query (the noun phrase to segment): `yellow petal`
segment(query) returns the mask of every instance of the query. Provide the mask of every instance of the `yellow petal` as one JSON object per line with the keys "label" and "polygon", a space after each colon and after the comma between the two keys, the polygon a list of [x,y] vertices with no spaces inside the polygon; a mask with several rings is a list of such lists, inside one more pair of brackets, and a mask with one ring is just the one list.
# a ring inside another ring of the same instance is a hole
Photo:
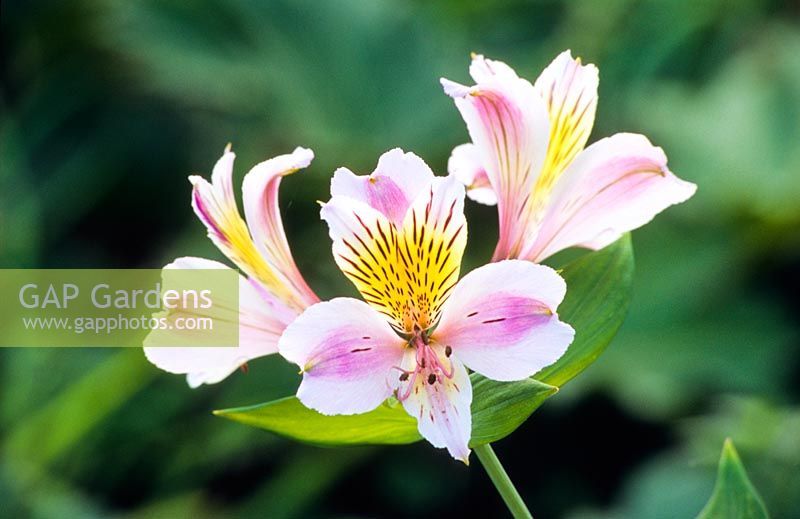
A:
{"label": "yellow petal", "polygon": [[542,73],[533,86],[544,100],[547,106],[550,119],[550,137],[544,165],[534,185],[530,211],[538,215],[546,204],[553,186],[565,169],[584,147],[590,135],[595,117],[599,77],[597,68],[593,65],[582,65],[580,59],[573,59],[569,50],[558,56]]}

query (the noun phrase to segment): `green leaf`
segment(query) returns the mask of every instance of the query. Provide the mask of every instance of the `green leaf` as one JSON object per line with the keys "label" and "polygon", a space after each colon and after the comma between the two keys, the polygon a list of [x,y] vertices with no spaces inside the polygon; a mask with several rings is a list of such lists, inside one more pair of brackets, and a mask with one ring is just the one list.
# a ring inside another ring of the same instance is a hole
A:
{"label": "green leaf", "polygon": [[399,404],[390,400],[374,410],[364,414],[327,416],[305,407],[296,397],[288,397],[263,404],[224,410],[213,411],[216,415],[300,441],[317,445],[330,446],[374,444],[405,444],[417,441],[421,438],[417,431],[416,420],[405,412]]}
{"label": "green leaf", "polygon": [[527,379],[516,382],[500,382],[491,380],[477,374],[472,374],[471,379],[473,386],[474,399],[471,407],[473,423],[470,445],[472,447],[496,441],[509,435],[527,419],[547,398],[557,392],[559,388],[531,379]]}
{"label": "green leaf", "polygon": [[533,378],[559,387],[579,374],[598,358],[611,341],[624,321],[632,294],[634,266],[634,258],[630,235],[626,234],[616,242],[601,250],[584,255],[565,266],[561,273],[568,285],[565,299],[558,309],[561,320],[570,324],[576,331],[575,339],[566,352],[557,362],[536,374]]}
{"label": "green leaf", "polygon": [[[267,403],[245,407],[215,411],[216,415],[300,441],[317,445],[332,446],[375,444],[407,444],[420,440],[416,422],[393,398],[366,414],[327,416],[307,408],[295,397],[288,397]],[[471,374],[474,396],[472,405],[473,425],[471,446],[495,441],[513,432],[548,397],[557,392],[557,388],[531,379],[518,382],[506,383],[489,380],[477,374]]]}
{"label": "green leaf", "polygon": [[[597,358],[607,346],[624,320],[631,294],[633,270],[633,256],[630,236],[626,236],[601,251],[589,253],[568,264],[561,272],[568,285],[567,295],[559,310],[560,317],[576,329],[575,341],[560,360],[531,379],[514,382],[491,381],[477,374],[471,374],[474,396],[472,405],[473,425],[471,446],[494,442],[510,434],[526,420],[546,399],[557,391],[557,387],[577,375]],[[249,407],[215,411],[216,415],[304,442],[320,445],[403,444],[420,440],[415,419],[406,414],[402,407],[393,400],[368,413],[348,416],[326,416],[304,407],[294,396]]]}
{"label": "green leaf", "polygon": [[730,438],[725,440],[719,465],[717,479],[713,493],[709,501],[700,513],[697,519],[768,519],[769,515],[761,498],[749,480],[739,457]]}

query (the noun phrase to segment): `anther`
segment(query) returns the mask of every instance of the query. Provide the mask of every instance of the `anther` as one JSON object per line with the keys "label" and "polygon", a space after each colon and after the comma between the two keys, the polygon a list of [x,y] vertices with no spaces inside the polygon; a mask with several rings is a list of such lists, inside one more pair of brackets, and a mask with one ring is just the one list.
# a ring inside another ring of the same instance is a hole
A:
{"label": "anther", "polygon": [[433,384],[435,383],[437,378],[435,374],[434,373],[430,373],[428,377],[428,383],[432,385]]}
{"label": "anther", "polygon": [[409,373],[408,372],[404,372],[399,376],[399,380],[402,381],[407,381],[409,377]]}
{"label": "anther", "polygon": [[452,353],[452,349],[449,345],[445,347],[445,355],[446,357],[450,357]]}

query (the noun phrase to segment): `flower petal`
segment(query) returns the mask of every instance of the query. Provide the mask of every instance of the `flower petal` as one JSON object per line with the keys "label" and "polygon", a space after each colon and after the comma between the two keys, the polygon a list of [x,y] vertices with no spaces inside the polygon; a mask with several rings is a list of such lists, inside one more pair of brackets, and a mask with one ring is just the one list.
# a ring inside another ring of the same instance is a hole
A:
{"label": "flower petal", "polygon": [[518,380],[531,376],[542,368],[553,363],[564,353],[574,337],[574,329],[559,320],[556,311],[566,292],[566,283],[552,268],[520,260],[506,260],[478,268],[469,273],[457,284],[442,311],[442,318],[433,336],[437,342],[451,347],[453,353],[469,367],[491,379],[503,381]]}
{"label": "flower petal", "polygon": [[362,202],[381,212],[391,222],[399,227],[402,222],[408,208],[418,195],[430,182],[434,176],[428,165],[419,157],[411,152],[405,153],[397,147],[385,153],[380,158],[377,166],[372,174],[359,176],[346,168],[339,168],[334,174],[331,184],[331,196],[345,196]]}
{"label": "flower petal", "polygon": [[321,208],[321,217],[328,224],[334,258],[340,269],[356,287],[367,302],[388,319],[397,330],[403,330],[403,312],[397,303],[401,298],[400,288],[404,277],[397,250],[397,230],[386,218],[383,214],[362,202],[341,196],[333,198]]}
{"label": "flower petal", "polygon": [[[296,315],[278,301],[265,300],[256,286],[240,275],[239,301],[220,302],[223,306],[238,307],[239,315],[239,347],[146,347],[154,341],[153,331],[145,340],[144,352],[149,361],[165,371],[176,374],[186,374],[190,387],[219,382],[235,371],[247,361],[277,352],[278,338],[288,322]],[[218,262],[201,258],[185,257],[177,259],[163,268],[168,269],[227,269],[228,267]]]}
{"label": "flower petal", "polygon": [[281,178],[308,166],[315,156],[310,149],[299,147],[290,154],[278,156],[263,162],[252,168],[243,181],[243,198],[245,214],[250,232],[257,248],[279,280],[279,289],[287,285],[292,288],[294,298],[301,299],[302,308],[319,301],[300,273],[292,256],[285,233],[278,205],[278,191]]}
{"label": "flower petal", "polygon": [[469,71],[470,75],[475,82],[479,85],[496,81],[510,85],[517,81],[519,78],[514,69],[502,61],[486,59],[483,55],[472,53]]}
{"label": "flower petal", "polygon": [[506,64],[476,55],[473,59],[470,70],[478,85],[467,87],[443,79],[442,84],[447,94],[454,98],[456,105],[467,125],[472,141],[478,150],[480,161],[497,196],[500,236],[494,258],[512,257],[523,247],[526,236],[526,222],[524,212],[537,177],[545,161],[550,124],[545,102],[529,82],[521,78]]}
{"label": "flower petal", "polygon": [[523,252],[521,257],[538,262],[563,249],[574,246],[599,249],[618,239],[623,233],[637,228],[647,223],[657,214],[671,205],[685,201],[695,193],[696,185],[679,179],[667,167],[667,159],[662,149],[654,146],[642,135],[621,133],[594,143],[576,157],[555,188],[536,240],[529,249]]}
{"label": "flower petal", "polygon": [[[300,148],[290,155],[281,156],[256,166],[246,180],[248,185],[245,191],[245,209],[254,219],[249,229],[237,208],[232,185],[232,169],[235,156],[229,146],[214,168],[211,183],[196,175],[188,177],[193,185],[192,205],[197,215],[206,226],[211,240],[243,271],[260,282],[272,293],[299,311],[318,299],[307,286],[294,265],[282,227],[277,206],[278,178],[308,164],[313,155],[310,151]],[[251,231],[258,241],[258,247],[251,237]]]}
{"label": "flower petal", "polygon": [[454,177],[434,178],[420,192],[407,211],[400,230],[385,215],[364,202],[341,195],[335,196],[322,208],[321,215],[329,226],[335,260],[345,275],[351,280],[367,302],[388,318],[397,331],[412,332],[415,325],[426,327],[434,323],[439,307],[458,278],[458,272],[466,240],[466,224],[463,213],[464,189]]}
{"label": "flower petal", "polygon": [[569,50],[560,53],[542,73],[534,84],[534,88],[546,102],[550,119],[550,136],[545,163],[537,179],[530,208],[539,218],[551,190],[560,175],[584,147],[590,135],[593,125],[596,111],[599,76],[598,69],[592,64],[583,66],[579,58],[573,59]]}
{"label": "flower petal", "polygon": [[437,322],[441,306],[458,280],[461,262],[467,239],[467,226],[463,210],[464,202],[464,187],[454,176],[435,178],[428,192],[420,194],[406,215],[399,241],[399,254],[405,276],[406,300],[410,308],[406,315],[405,329],[410,332],[414,323],[425,329]]}
{"label": "flower petal", "polygon": [[[440,377],[431,384],[428,373],[422,372],[412,380],[407,381],[413,385],[402,403],[406,411],[418,420],[418,430],[423,437],[437,448],[446,448],[453,457],[467,463],[470,452],[468,445],[471,434],[471,418],[472,386],[467,372],[463,364],[453,357],[446,359],[442,345],[432,345],[443,362],[452,363],[452,378]],[[402,366],[409,371],[414,369],[416,362],[414,352],[408,349]],[[399,387],[398,392],[404,390]]]}
{"label": "flower petal", "polygon": [[391,395],[393,388],[388,382],[394,367],[398,367],[402,359],[405,342],[397,336],[378,313],[362,301],[349,298],[337,298],[311,306],[286,329],[279,342],[279,351],[285,358],[301,367],[303,374],[303,379],[297,393],[298,398],[306,406],[327,415],[364,413],[375,408]]}
{"label": "flower petal", "polygon": [[497,205],[497,197],[491,185],[487,174],[482,163],[477,149],[473,143],[466,143],[454,148],[448,161],[448,172],[466,186],[466,193],[469,198],[479,203],[487,205]]}

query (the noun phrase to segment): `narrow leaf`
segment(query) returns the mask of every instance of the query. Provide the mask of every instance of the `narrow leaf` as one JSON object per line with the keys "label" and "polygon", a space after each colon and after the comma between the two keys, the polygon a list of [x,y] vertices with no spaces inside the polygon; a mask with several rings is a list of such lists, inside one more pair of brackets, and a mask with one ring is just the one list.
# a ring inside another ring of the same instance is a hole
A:
{"label": "narrow leaf", "polygon": [[264,429],[277,434],[307,443],[326,446],[376,444],[404,444],[420,440],[415,419],[410,416],[397,404],[385,403],[374,410],[364,414],[327,416],[305,407],[296,397],[288,397],[267,403],[245,407],[215,411],[215,415],[230,419],[244,424]]}
{"label": "narrow leaf", "polygon": [[761,498],[749,479],[731,440],[726,438],[723,448],[718,470],[718,475],[714,490],[709,501],[700,513],[697,519],[768,519],[769,515]]}
{"label": "narrow leaf", "polygon": [[[416,422],[393,398],[367,414],[327,416],[307,408],[295,397],[288,397],[271,402],[252,406],[216,411],[216,415],[300,441],[322,446],[377,444],[404,444],[420,440]],[[557,388],[531,379],[510,383],[492,381],[474,373],[471,378],[474,387],[472,445],[478,445],[498,440],[513,432],[547,397],[555,393]]]}

